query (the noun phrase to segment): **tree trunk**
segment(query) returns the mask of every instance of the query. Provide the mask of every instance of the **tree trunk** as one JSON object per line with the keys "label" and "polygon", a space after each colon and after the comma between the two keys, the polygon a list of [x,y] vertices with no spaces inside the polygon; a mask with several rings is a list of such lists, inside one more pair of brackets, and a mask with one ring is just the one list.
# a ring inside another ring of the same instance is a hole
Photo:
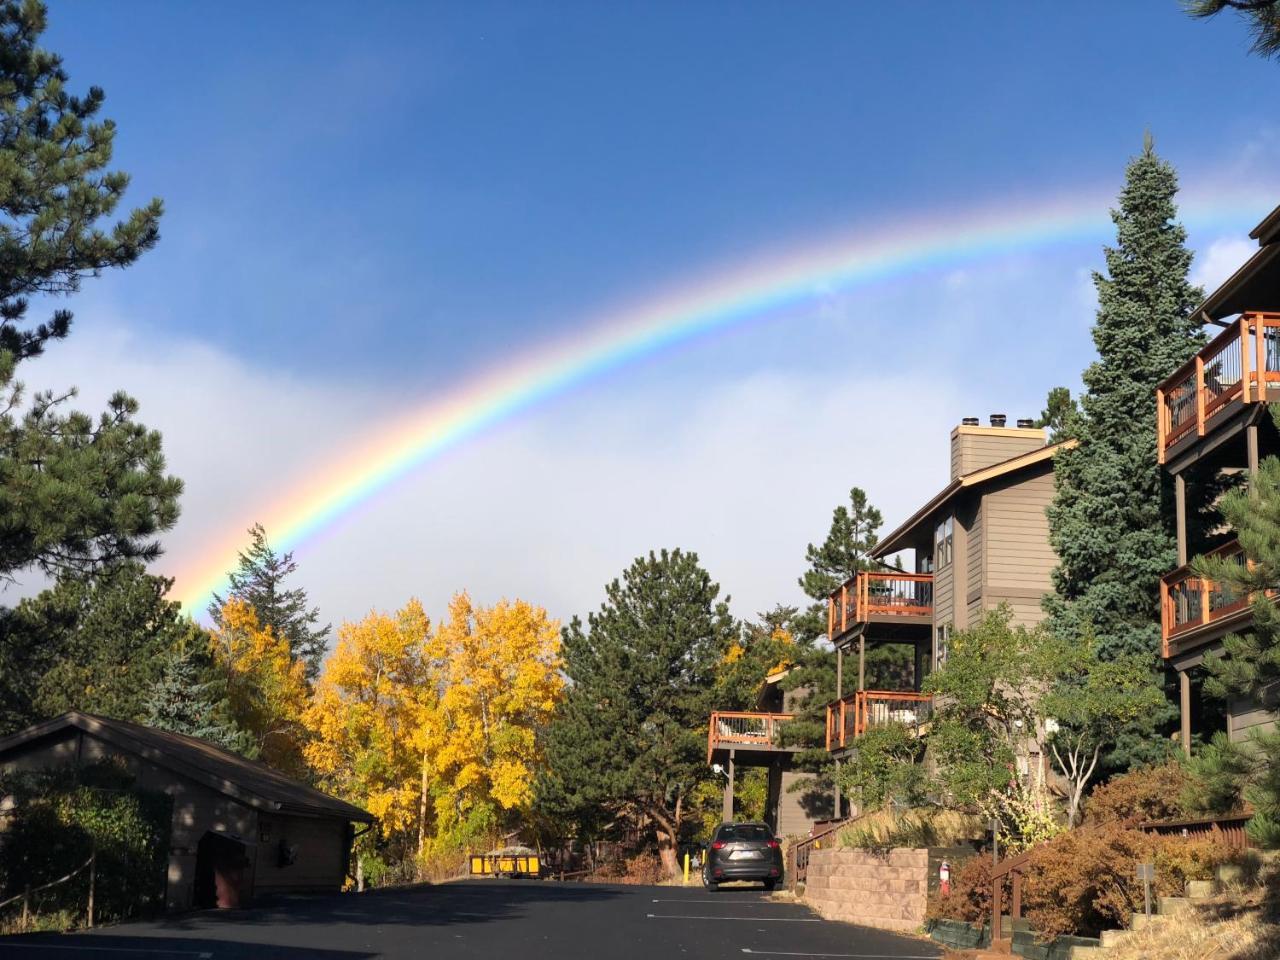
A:
{"label": "tree trunk", "polygon": [[677,848],[679,840],[679,820],[671,818],[666,811],[650,808],[649,813],[654,823],[658,841],[658,851],[662,865],[672,879],[676,879],[681,875],[677,855]]}

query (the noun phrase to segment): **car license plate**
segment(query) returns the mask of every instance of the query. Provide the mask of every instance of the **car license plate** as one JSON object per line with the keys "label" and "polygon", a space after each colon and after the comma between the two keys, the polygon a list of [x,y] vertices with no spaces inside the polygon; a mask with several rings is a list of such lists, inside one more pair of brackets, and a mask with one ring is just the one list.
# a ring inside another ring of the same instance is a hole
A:
{"label": "car license plate", "polygon": [[731,860],[740,860],[759,859],[761,856],[760,852],[755,850],[740,850],[732,853]]}

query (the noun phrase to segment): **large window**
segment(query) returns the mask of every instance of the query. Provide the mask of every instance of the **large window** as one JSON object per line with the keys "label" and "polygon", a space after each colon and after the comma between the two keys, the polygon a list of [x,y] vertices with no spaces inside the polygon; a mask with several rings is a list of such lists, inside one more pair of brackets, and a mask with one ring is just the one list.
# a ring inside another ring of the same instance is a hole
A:
{"label": "large window", "polygon": [[948,516],[945,520],[938,524],[935,530],[934,553],[934,568],[939,571],[950,565],[953,557],[954,535],[954,517]]}
{"label": "large window", "polygon": [[935,631],[936,668],[940,670],[944,667],[947,661],[948,655],[949,642],[952,630],[952,626],[948,623],[937,627]]}

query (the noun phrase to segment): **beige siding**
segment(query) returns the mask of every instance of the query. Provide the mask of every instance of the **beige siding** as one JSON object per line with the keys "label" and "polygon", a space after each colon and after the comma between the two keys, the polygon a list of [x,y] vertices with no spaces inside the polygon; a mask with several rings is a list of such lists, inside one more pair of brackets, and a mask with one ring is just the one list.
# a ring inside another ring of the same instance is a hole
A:
{"label": "beige siding", "polygon": [[967,628],[976,625],[981,619],[983,612],[983,599],[980,595],[969,602],[967,608],[966,622],[963,626]]}
{"label": "beige siding", "polygon": [[1277,724],[1277,714],[1253,701],[1236,700],[1231,704],[1229,718],[1229,736],[1232,741],[1246,740],[1252,732],[1262,733],[1275,731]]}
{"label": "beige siding", "polygon": [[1039,596],[1050,589],[1050,574],[1058,561],[1048,541],[1049,530],[1046,509],[1053,498],[1054,484],[1052,472],[1046,468],[1044,472],[991,490],[986,496],[985,537],[986,551],[984,592],[989,594],[988,605],[994,605],[1004,594],[1020,613],[1034,622],[1039,620]]}
{"label": "beige siding", "polygon": [[939,626],[954,622],[954,573],[956,566],[954,562],[943,569],[935,571],[934,578],[934,617],[935,625]]}
{"label": "beige siding", "polygon": [[[343,856],[346,824],[332,820],[295,817],[263,817],[260,824],[258,865],[255,880],[256,889],[263,892],[289,890],[333,890],[340,887],[344,878]],[[283,864],[281,856],[282,846],[292,851],[293,863]]]}
{"label": "beige siding", "polygon": [[777,810],[775,832],[778,836],[806,837],[809,833],[815,820],[832,817],[833,801],[830,794],[816,794],[811,791],[793,791],[792,787],[800,780],[812,779],[812,775],[801,771],[770,771],[770,792],[777,791],[770,799],[769,807]]}
{"label": "beige siding", "polygon": [[1009,429],[994,431],[988,427],[966,428],[962,426],[953,431],[951,447],[951,480],[958,477],[1039,449],[1044,445],[1044,431]]}
{"label": "beige siding", "polygon": [[965,597],[967,603],[972,606],[974,595],[981,592],[983,585],[984,553],[984,520],[982,507],[986,498],[982,498],[975,506],[972,517],[969,522],[966,565],[967,569]]}

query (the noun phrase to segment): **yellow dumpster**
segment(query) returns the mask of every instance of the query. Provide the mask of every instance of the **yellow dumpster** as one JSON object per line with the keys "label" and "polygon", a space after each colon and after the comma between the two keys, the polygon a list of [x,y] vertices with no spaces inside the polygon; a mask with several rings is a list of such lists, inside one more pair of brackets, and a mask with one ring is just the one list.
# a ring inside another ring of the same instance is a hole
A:
{"label": "yellow dumpster", "polygon": [[536,851],[523,847],[510,847],[492,851],[485,854],[470,854],[469,859],[469,872],[471,876],[489,877],[534,878],[540,877],[540,862]]}

